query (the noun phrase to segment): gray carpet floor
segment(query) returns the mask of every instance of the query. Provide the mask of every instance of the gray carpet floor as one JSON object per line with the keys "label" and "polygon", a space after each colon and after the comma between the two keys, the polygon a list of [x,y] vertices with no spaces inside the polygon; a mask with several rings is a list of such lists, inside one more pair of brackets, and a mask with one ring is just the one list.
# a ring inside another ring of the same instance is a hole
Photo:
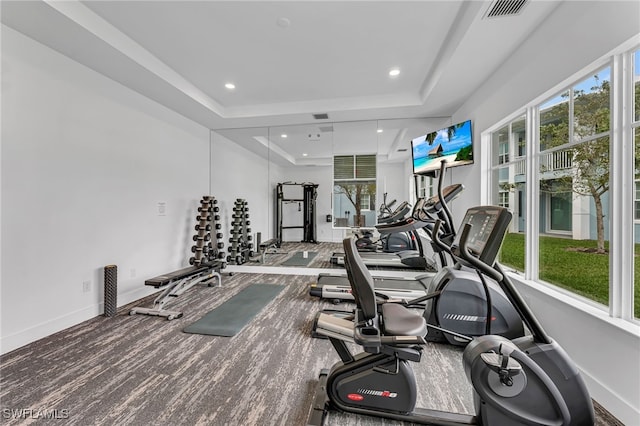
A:
{"label": "gray carpet floor", "polygon": [[[169,307],[185,312],[182,318],[171,321],[158,317],[127,314],[134,304],[121,308],[115,318],[98,317],[25,346],[0,357],[0,409],[2,424],[127,425],[304,425],[311,407],[320,370],[331,366],[339,359],[328,341],[309,337],[314,315],[322,308],[337,307],[308,295],[308,285],[313,277],[257,274],[223,275],[222,287],[197,286],[175,300]],[[467,413],[472,411],[472,394],[461,367],[461,349],[430,343],[425,349],[422,362],[414,365],[419,388],[418,406]],[[283,285],[283,291],[271,302],[236,336],[230,338],[185,333],[181,330],[253,283],[269,283]],[[395,425],[403,423],[333,412],[327,419],[327,425]],[[33,419],[5,414],[20,409],[57,413],[60,419]],[[135,306],[151,306],[153,296],[137,302]],[[598,425],[617,423],[600,415]]]}
{"label": "gray carpet floor", "polygon": [[[184,317],[172,321],[143,315],[128,316],[130,306],[120,309],[118,315],[110,318],[98,317],[18,349],[0,358],[0,409],[56,410],[68,414],[66,419],[46,420],[47,424],[116,425],[300,425],[305,424],[320,370],[339,360],[328,341],[310,338],[313,317],[318,310],[330,306],[308,296],[308,277],[252,274],[238,274],[231,277],[223,275],[223,287],[195,287],[177,299],[171,308],[184,311]],[[187,334],[181,330],[253,282],[284,285],[284,290],[244,329],[232,338]],[[418,381],[425,384],[421,389],[421,404],[467,412],[471,409],[471,394],[461,371],[459,350],[436,345],[428,348],[417,374]],[[327,424],[340,425],[397,424],[341,414],[329,417]],[[4,419],[2,424],[26,424],[23,419]],[[150,297],[139,304],[150,304]]]}

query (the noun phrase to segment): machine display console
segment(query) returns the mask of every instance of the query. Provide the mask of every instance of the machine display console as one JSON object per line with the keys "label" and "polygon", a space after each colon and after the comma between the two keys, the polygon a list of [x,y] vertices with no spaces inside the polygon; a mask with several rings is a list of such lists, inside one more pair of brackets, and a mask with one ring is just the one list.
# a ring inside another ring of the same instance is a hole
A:
{"label": "machine display console", "polygon": [[472,254],[488,265],[494,264],[510,222],[512,218],[512,214],[507,209],[496,206],[480,206],[468,209],[462,223],[455,242],[454,243],[454,251],[459,250],[459,238],[461,235],[465,224],[470,224],[472,227],[468,236],[467,245]]}

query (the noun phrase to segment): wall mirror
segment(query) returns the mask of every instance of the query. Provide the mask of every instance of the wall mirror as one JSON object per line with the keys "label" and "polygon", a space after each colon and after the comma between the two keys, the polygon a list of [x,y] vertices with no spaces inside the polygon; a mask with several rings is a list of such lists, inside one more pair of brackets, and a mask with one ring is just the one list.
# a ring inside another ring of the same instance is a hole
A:
{"label": "wall mirror", "polygon": [[[301,227],[304,217],[304,184],[318,185],[315,203],[315,238],[320,241],[338,242],[355,229],[374,227],[381,212],[381,204],[386,200],[387,204],[395,200],[392,209],[403,201],[414,201],[411,159],[411,140],[449,124],[450,118],[441,118],[414,118],[341,122],[320,121],[316,123],[271,127],[215,130],[212,134],[213,149],[234,142],[251,152],[263,166],[253,168],[243,183],[251,188],[245,195],[269,206],[268,211],[253,212],[252,231],[261,233],[262,241],[276,237],[279,219],[282,223],[281,239],[286,242],[300,242],[306,237]],[[284,199],[288,200],[279,206],[276,190],[278,184],[283,184]],[[226,199],[230,199],[231,194],[225,194]]]}

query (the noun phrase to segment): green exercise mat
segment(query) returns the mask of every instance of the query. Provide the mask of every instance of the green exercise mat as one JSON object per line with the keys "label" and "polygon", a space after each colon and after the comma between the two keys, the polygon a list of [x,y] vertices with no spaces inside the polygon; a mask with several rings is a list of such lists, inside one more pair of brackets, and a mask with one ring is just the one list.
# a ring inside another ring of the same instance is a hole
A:
{"label": "green exercise mat", "polygon": [[[309,264],[317,254],[317,252],[310,251],[304,252],[297,252],[291,257],[282,263],[282,266],[308,266]],[[306,257],[304,256],[306,252]]]}
{"label": "green exercise mat", "polygon": [[232,297],[221,305],[211,311],[199,320],[186,327],[183,331],[187,333],[200,334],[230,337],[236,335],[246,325],[271,301],[281,292],[284,287],[280,285],[268,284],[253,284]]}

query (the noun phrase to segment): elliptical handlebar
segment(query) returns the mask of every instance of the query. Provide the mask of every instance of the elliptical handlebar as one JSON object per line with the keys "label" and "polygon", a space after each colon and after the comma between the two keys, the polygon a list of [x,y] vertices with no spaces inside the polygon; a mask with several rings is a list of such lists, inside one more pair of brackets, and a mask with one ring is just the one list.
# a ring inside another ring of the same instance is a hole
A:
{"label": "elliptical handlebar", "polygon": [[458,250],[460,254],[457,256],[469,264],[475,269],[490,277],[498,282],[503,281],[504,277],[501,273],[495,270],[492,266],[485,263],[480,260],[471,253],[467,246],[469,234],[472,228],[472,225],[467,223],[463,227],[462,233],[460,237]]}
{"label": "elliptical handlebar", "polygon": [[442,220],[437,218],[433,226],[431,239],[439,248],[448,253],[453,257],[454,257],[451,247],[444,243],[439,237],[440,228],[442,227]]}

